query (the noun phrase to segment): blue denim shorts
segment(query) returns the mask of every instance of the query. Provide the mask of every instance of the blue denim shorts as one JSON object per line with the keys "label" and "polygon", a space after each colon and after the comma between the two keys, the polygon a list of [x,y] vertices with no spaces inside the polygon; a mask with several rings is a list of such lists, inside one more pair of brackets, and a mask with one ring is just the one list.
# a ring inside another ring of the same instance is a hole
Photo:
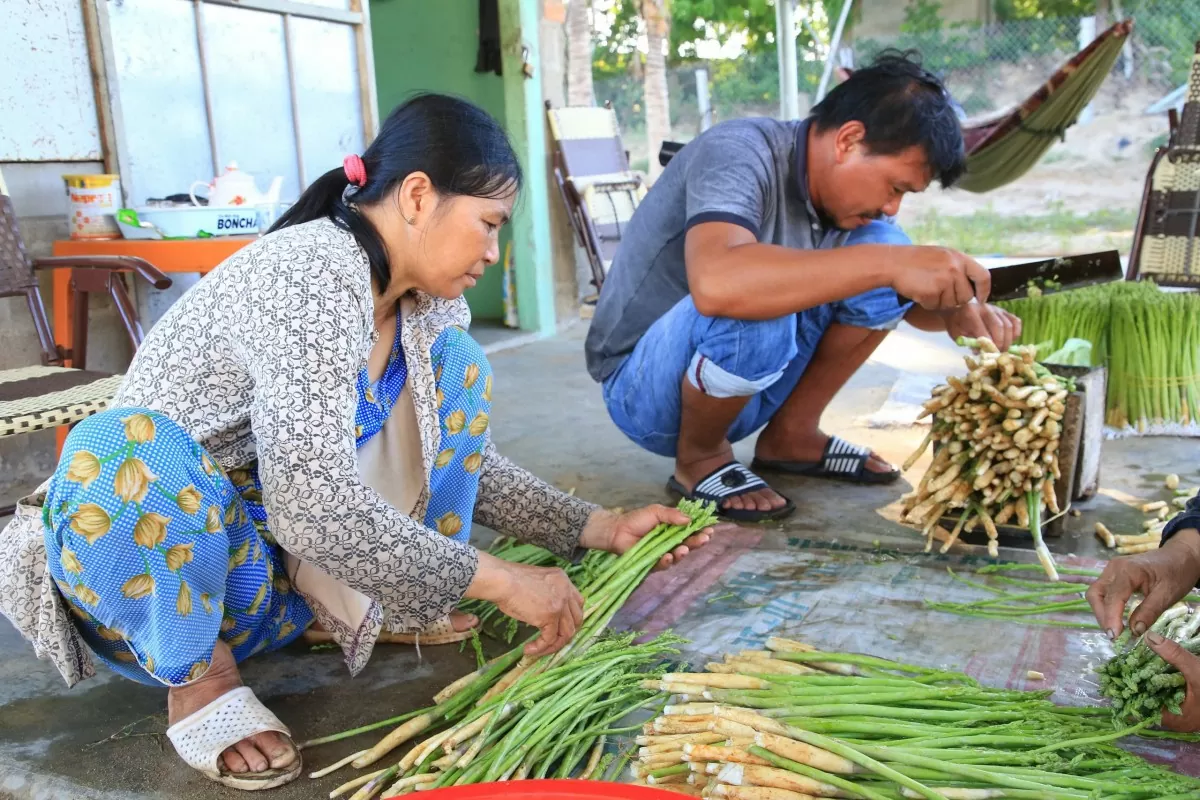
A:
{"label": "blue denim shorts", "polygon": [[[889,330],[897,326],[911,305],[901,304],[894,290],[876,290],[773,320],[753,321],[706,317],[698,312],[690,296],[683,298],[648,329],[626,361],[603,383],[603,396],[610,415],[620,431],[645,450],[667,457],[675,456],[681,415],[683,378],[713,397],[750,397],[727,435],[732,443],[746,438],[767,424],[793,391],[829,325],[833,323],[876,330]],[[908,244],[908,239],[899,228],[887,222],[873,222],[853,232],[845,246],[869,243]]]}

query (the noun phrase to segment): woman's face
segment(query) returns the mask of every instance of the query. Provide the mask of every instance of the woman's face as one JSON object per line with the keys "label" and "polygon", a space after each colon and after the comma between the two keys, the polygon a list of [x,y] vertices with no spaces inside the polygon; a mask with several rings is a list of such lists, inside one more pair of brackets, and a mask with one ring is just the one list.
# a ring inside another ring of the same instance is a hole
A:
{"label": "woman's face", "polygon": [[486,268],[499,262],[499,231],[509,220],[516,197],[515,189],[498,198],[481,198],[469,196],[435,197],[424,210],[423,219],[416,222],[420,229],[413,235],[414,278],[418,289],[432,295],[448,299],[458,298],[482,277]]}

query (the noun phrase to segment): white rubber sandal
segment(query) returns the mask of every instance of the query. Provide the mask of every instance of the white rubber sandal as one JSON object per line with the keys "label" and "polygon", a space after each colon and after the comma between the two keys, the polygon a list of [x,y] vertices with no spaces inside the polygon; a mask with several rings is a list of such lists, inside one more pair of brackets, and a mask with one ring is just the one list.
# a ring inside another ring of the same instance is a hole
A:
{"label": "white rubber sandal", "polygon": [[294,749],[289,729],[259,701],[250,688],[244,686],[229,691],[198,711],[170,727],[166,734],[180,757],[191,767],[215,782],[237,789],[250,791],[277,788],[297,778],[303,769],[300,752],[295,749],[295,762],[285,769],[274,769],[253,773],[231,773],[221,765],[221,755],[226,749],[256,734],[272,731],[285,735]]}

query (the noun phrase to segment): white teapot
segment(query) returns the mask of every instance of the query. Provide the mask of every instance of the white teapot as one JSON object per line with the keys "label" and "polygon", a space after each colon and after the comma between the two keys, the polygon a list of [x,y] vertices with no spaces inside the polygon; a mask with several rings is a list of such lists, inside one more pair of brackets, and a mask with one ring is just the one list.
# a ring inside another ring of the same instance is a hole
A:
{"label": "white teapot", "polygon": [[197,187],[208,187],[208,207],[252,206],[278,203],[283,180],[281,176],[274,177],[267,192],[262,194],[258,191],[255,179],[249,174],[239,170],[235,162],[230,162],[222,175],[214,178],[211,182],[195,181],[188,192],[194,205],[201,205],[195,194]]}

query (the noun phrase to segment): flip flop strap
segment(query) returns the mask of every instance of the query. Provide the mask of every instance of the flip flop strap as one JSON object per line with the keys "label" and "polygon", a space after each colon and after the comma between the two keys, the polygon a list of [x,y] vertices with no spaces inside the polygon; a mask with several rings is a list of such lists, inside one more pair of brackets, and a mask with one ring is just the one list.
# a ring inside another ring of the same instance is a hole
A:
{"label": "flip flop strap", "polygon": [[180,757],[191,767],[213,778],[220,775],[219,758],[226,749],[251,736],[270,731],[278,732],[290,738],[291,732],[275,715],[260,702],[249,687],[242,686],[229,691],[198,711],[167,729],[167,735]]}
{"label": "flip flop strap", "polygon": [[836,436],[830,436],[822,460],[825,471],[830,474],[857,476],[861,474],[870,455],[870,449],[846,441]]}
{"label": "flip flop strap", "polygon": [[763,480],[738,461],[732,461],[709,474],[697,483],[691,494],[702,499],[720,500],[748,493],[767,486]]}

